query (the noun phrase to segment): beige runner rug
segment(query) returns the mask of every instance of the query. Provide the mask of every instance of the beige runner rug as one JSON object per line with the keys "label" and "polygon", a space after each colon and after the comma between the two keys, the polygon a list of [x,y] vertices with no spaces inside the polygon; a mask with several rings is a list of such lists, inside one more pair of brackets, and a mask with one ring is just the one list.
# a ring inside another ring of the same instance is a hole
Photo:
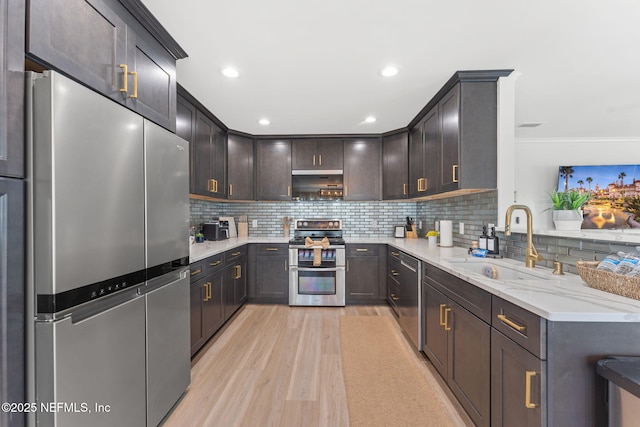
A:
{"label": "beige runner rug", "polygon": [[436,394],[413,361],[392,323],[392,319],[385,316],[340,316],[340,334],[342,350],[343,367],[349,415],[350,427],[429,426],[443,427],[453,425],[441,400]]}

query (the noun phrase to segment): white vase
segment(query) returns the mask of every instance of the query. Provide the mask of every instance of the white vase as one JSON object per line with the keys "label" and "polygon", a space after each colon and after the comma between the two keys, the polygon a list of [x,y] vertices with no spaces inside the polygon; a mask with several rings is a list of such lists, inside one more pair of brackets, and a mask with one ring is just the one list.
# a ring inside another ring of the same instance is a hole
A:
{"label": "white vase", "polygon": [[583,215],[581,210],[553,210],[553,219],[556,230],[571,231],[576,231],[580,230],[582,225],[583,219]]}
{"label": "white vase", "polygon": [[431,248],[436,248],[437,246],[437,236],[428,236],[428,247]]}

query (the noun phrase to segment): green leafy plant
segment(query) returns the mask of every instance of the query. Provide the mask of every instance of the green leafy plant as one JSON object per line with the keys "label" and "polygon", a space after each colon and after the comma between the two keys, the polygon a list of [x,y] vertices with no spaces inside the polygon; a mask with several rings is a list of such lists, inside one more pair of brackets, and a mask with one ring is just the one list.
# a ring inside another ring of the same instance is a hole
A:
{"label": "green leafy plant", "polygon": [[640,217],[640,196],[634,196],[636,197],[632,197],[626,198],[624,205],[624,209],[625,211],[635,215],[636,218]]}
{"label": "green leafy plant", "polygon": [[588,201],[590,197],[589,193],[582,193],[577,191],[573,191],[559,192],[556,188],[550,195],[552,203],[552,207],[549,209],[556,210],[578,210]]}

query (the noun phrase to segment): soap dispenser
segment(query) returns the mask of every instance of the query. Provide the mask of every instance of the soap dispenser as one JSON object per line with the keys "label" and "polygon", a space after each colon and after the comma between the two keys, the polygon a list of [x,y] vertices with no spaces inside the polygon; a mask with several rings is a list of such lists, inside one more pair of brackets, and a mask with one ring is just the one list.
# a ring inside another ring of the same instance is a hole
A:
{"label": "soap dispenser", "polygon": [[488,240],[489,236],[487,234],[487,226],[483,226],[483,232],[481,236],[479,237],[478,244],[479,249],[488,249]]}
{"label": "soap dispenser", "polygon": [[490,236],[487,237],[487,248],[490,254],[499,254],[499,238],[495,233],[495,227],[491,227],[491,232]]}

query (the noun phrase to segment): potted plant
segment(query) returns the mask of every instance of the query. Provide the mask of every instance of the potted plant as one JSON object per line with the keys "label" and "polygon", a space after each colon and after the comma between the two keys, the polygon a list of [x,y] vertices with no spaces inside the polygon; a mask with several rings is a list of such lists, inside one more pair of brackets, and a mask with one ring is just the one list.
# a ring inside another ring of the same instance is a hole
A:
{"label": "potted plant", "polygon": [[572,190],[560,192],[555,189],[550,195],[552,203],[553,219],[555,226],[557,230],[580,230],[583,222],[583,214],[581,208],[589,199],[589,193]]}
{"label": "potted plant", "polygon": [[435,248],[437,245],[437,238],[439,234],[436,230],[431,230],[427,232],[426,236],[428,240],[429,247],[431,247]]}

